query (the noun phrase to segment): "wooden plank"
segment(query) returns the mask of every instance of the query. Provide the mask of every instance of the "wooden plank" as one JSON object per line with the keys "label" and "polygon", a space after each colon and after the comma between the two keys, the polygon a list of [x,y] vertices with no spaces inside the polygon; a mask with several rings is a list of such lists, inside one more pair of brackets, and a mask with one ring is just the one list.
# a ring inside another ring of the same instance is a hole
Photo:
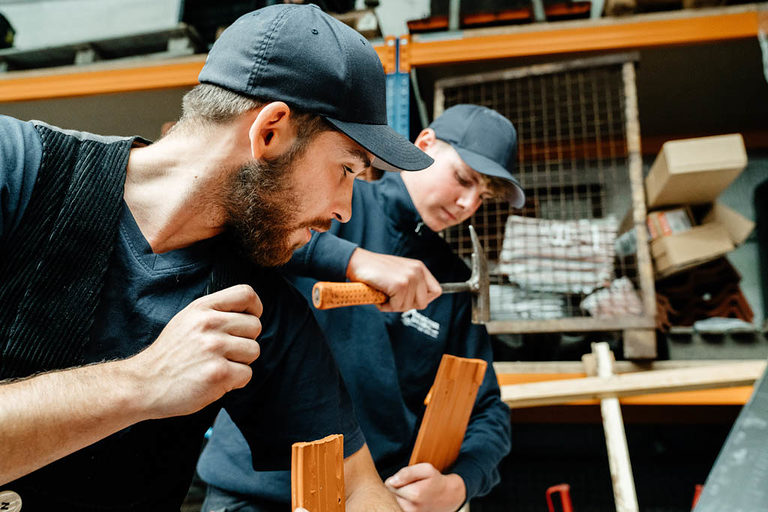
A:
{"label": "wooden plank", "polygon": [[[622,405],[663,406],[727,406],[731,405],[740,406],[746,404],[753,391],[753,386],[736,386],[727,388],[676,392],[668,392],[622,397],[619,400]],[[580,378],[582,376],[563,374],[532,374],[523,376],[503,376],[506,378],[500,380],[500,385],[522,384],[526,383]],[[599,405],[599,400],[594,399],[568,401],[565,405],[570,406]]]}
{"label": "wooden plank", "polygon": [[653,317],[635,316],[620,317],[605,319],[590,317],[581,317],[561,318],[546,320],[493,320],[485,325],[490,334],[514,333],[569,332],[610,331],[616,330],[652,328],[656,325]]}
{"label": "wooden plank", "polygon": [[[493,366],[495,372],[499,378],[500,385],[527,382],[528,376],[535,377],[538,373],[547,375],[546,379],[538,380],[555,380],[559,378],[578,378],[587,376],[583,362],[571,361],[494,361]],[[719,359],[708,359],[704,360],[661,360],[639,361],[614,361],[614,372],[619,374],[657,370],[663,370],[706,367],[725,364],[751,362],[766,364],[764,360],[744,359],[723,360]],[[592,354],[587,354],[582,358],[592,358]],[[505,379],[512,380],[504,383]]]}
{"label": "wooden plank", "polygon": [[608,378],[588,377],[584,378],[501,386],[501,397],[510,407],[517,408],[569,403],[581,400],[597,400],[607,397],[627,397],[658,393],[665,393],[737,386],[751,386],[766,368],[766,361],[750,361],[681,369],[662,370],[616,375]]}
{"label": "wooden plank", "polygon": [[626,131],[628,150],[628,168],[632,201],[632,218],[636,231],[636,254],[639,290],[643,304],[644,317],[652,321],[651,332],[647,329],[634,331],[629,334],[629,339],[624,342],[625,358],[652,359],[657,356],[655,331],[657,309],[653,265],[647,241],[645,188],[644,184],[635,67],[634,62],[625,62],[622,68],[625,102]]}
{"label": "wooden plank", "polygon": [[292,510],[301,507],[312,512],[345,512],[345,497],[343,451],[343,434],[334,434],[317,441],[294,443],[292,447],[291,489]]}
{"label": "wooden plank", "polygon": [[427,397],[427,406],[410,460],[409,465],[428,462],[441,472],[450,466],[457,458],[475,401],[477,393],[486,373],[487,365],[485,360],[462,358],[444,354],[433,385]]}
{"label": "wooden plank", "polygon": [[[614,397],[602,399],[600,404],[610,470],[613,486],[615,507],[617,512],[638,512],[639,510],[621,410],[618,399]],[[597,376],[601,379],[609,379],[613,374],[613,358],[606,342],[592,344],[592,348],[596,361]]]}
{"label": "wooden plank", "polygon": [[[656,333],[655,329],[628,329],[623,331],[622,340],[623,343],[624,357],[628,359],[653,359],[657,357],[657,352]],[[651,293],[653,293],[653,285],[651,285]]]}
{"label": "wooden plank", "polygon": [[488,71],[457,76],[450,76],[436,80],[435,89],[442,89],[468,85],[478,85],[493,81],[507,81],[527,78],[533,76],[541,76],[593,67],[620,65],[628,61],[641,59],[638,52],[626,52],[628,53],[613,54],[573,59],[557,62],[550,62],[499,70]]}
{"label": "wooden plank", "polygon": [[[637,405],[664,406],[668,405],[701,406],[712,405],[716,406],[743,405],[748,401],[753,391],[752,385],[716,389],[648,394],[620,398],[621,405]],[[513,362],[500,361],[493,363],[499,386],[536,382],[583,378],[587,376],[581,363],[568,361]],[[614,363],[614,373],[625,373],[658,370],[701,367],[746,361],[744,360],[671,360],[659,361],[650,360],[646,361],[618,361]],[[578,400],[567,404],[571,406],[600,404],[598,400]],[[589,353],[586,357],[592,357]]]}

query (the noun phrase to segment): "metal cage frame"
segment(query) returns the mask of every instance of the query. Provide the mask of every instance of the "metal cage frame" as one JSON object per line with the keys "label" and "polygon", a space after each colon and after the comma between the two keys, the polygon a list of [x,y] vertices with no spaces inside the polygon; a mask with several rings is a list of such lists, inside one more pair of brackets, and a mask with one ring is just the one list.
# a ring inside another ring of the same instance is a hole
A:
{"label": "metal cage frame", "polygon": [[[626,164],[631,200],[631,213],[624,222],[630,222],[635,232],[637,244],[636,263],[636,286],[642,305],[642,314],[605,318],[584,316],[547,319],[491,320],[486,326],[490,334],[607,331],[625,331],[625,357],[650,358],[656,357],[655,326],[656,304],[652,264],[648,248],[645,225],[646,213],[640,145],[640,135],[634,62],[639,59],[636,53],[616,54],[520,67],[497,71],[444,78],[435,82],[434,117],[440,116],[446,107],[446,89],[483,84],[490,82],[508,81],[535,76],[541,76],[577,70],[610,66],[620,66],[623,86],[624,124],[624,131],[626,135]],[[469,221],[482,223],[482,219],[473,219]]]}

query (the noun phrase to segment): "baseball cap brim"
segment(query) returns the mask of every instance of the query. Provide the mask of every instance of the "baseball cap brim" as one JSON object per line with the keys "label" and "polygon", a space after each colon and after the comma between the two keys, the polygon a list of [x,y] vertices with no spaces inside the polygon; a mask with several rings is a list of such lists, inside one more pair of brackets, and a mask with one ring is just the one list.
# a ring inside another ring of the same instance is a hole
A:
{"label": "baseball cap brim", "polygon": [[370,124],[347,122],[325,117],[328,122],[374,155],[372,167],[387,171],[415,171],[425,169],[433,163],[433,159],[427,155],[404,137],[387,125],[383,124]]}
{"label": "baseball cap brim", "polygon": [[453,146],[459,155],[466,164],[473,169],[483,174],[504,179],[513,184],[513,187],[506,199],[514,208],[521,208],[525,202],[525,193],[517,179],[512,176],[508,170],[494,161],[484,156],[468,150],[459,147]]}

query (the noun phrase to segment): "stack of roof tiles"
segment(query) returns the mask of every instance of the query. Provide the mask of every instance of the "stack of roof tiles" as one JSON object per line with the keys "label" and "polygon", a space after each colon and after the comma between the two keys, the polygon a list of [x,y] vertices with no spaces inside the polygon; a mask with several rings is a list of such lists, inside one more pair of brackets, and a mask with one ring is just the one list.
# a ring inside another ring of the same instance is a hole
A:
{"label": "stack of roof tiles", "polygon": [[753,322],[753,312],[742,292],[739,283],[742,278],[726,258],[719,258],[656,282],[657,303],[662,321],[658,326],[663,330],[671,325],[678,326],[691,326],[698,320],[715,317],[740,319],[746,322]]}

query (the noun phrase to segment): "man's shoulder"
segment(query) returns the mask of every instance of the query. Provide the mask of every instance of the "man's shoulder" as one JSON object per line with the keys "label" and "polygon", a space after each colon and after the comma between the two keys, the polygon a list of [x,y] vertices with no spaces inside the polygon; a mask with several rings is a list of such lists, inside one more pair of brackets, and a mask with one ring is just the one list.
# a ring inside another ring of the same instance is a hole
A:
{"label": "man's shoulder", "polygon": [[39,135],[34,128],[32,122],[22,121],[8,116],[0,115],[0,163],[5,174],[32,170],[36,171],[42,151],[42,146]]}
{"label": "man's shoulder", "polygon": [[9,127],[27,125],[31,127],[32,123],[29,121],[25,121],[15,118],[11,116],[0,114],[0,130],[5,130],[9,128]]}
{"label": "man's shoulder", "polygon": [[39,136],[31,122],[22,121],[11,117],[0,115],[0,237],[14,229],[22,216],[30,199],[42,157],[42,144]]}
{"label": "man's shoulder", "polygon": [[5,159],[10,155],[30,150],[29,146],[35,146],[39,145],[39,137],[31,121],[24,121],[4,115],[0,115],[0,151]]}
{"label": "man's shoulder", "polygon": [[93,141],[108,144],[134,138],[132,137],[122,136],[102,135],[89,132],[67,129],[55,126],[39,120],[33,120],[28,123],[34,127],[43,128],[50,131],[60,133],[71,137],[80,141]]}

